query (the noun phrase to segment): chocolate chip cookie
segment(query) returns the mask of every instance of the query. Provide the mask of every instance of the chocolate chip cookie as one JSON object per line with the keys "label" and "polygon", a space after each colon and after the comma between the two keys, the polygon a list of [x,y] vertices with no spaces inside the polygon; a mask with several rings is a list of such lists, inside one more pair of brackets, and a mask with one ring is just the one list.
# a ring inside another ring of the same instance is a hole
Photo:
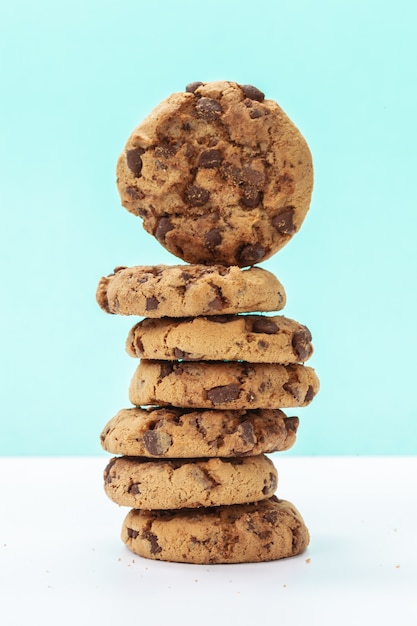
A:
{"label": "chocolate chip cookie", "polygon": [[222,360],[288,364],[306,361],[313,353],[311,333],[306,327],[295,321],[282,316],[240,315],[204,316],[194,318],[178,319],[167,318],[161,319],[145,319],[134,326],[129,333],[126,344],[127,351],[131,356],[148,359],[177,360]]}
{"label": "chocolate chip cookie", "polygon": [[174,93],[158,105],[131,134],[117,164],[117,182],[123,206],[132,213],[143,218],[143,227],[174,255],[190,263],[250,266],[265,260],[284,246],[299,229],[309,208],[313,185],[313,171],[311,155],[305,139],[276,102],[266,99],[258,88],[228,81],[189,84],[184,93]]}
{"label": "chocolate chip cookie", "polygon": [[286,300],[285,289],[272,273],[258,267],[241,270],[238,266],[228,267],[216,265],[211,266],[197,265],[155,266],[138,266],[129,268],[117,267],[112,274],[100,279],[95,296],[100,307],[107,313],[126,315],[135,315],[153,318],[168,317],[182,317],[250,312],[263,312],[280,310],[284,307]]}
{"label": "chocolate chip cookie", "polygon": [[105,492],[112,501],[122,506],[128,506],[138,509],[171,509],[205,507],[236,504],[258,501],[273,495],[277,487],[277,472],[271,460],[263,455],[242,458],[180,459],[161,460],[155,461],[147,458],[126,456],[113,458],[104,470]]}
{"label": "chocolate chip cookie", "polygon": [[130,401],[135,405],[175,406],[179,407],[219,409],[252,409],[256,408],[273,409],[291,407],[300,407],[308,405],[319,390],[319,382],[315,372],[312,368],[298,364],[283,365],[279,364],[252,364],[237,362],[212,362],[206,361],[184,362],[141,360],[132,379],[129,392]]}
{"label": "chocolate chip cookie", "polygon": [[269,561],[298,555],[305,550],[309,542],[309,532],[299,512],[291,503],[274,497],[259,502],[249,504],[171,511],[154,511],[130,510],[124,521],[122,531],[122,541],[135,553],[146,558],[167,561],[198,564],[240,563]]}
{"label": "chocolate chip cookie", "polygon": [[108,452],[119,455],[171,458],[218,457],[248,456],[290,449],[295,442],[299,421],[296,416],[288,417],[280,410],[241,410],[237,411],[217,410],[189,410],[172,407],[144,409],[137,407],[120,410],[105,426],[100,437],[102,447]]}

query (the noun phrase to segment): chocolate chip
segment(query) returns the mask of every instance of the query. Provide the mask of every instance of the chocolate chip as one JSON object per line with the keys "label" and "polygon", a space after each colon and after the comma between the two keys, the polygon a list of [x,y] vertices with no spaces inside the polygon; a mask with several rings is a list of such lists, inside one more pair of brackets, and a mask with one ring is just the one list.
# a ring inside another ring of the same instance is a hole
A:
{"label": "chocolate chip", "polygon": [[190,93],[194,93],[198,87],[202,86],[204,82],[200,82],[196,81],[188,84],[187,85],[185,89],[186,92]]}
{"label": "chocolate chip", "polygon": [[306,327],[305,329],[298,331],[294,333],[292,341],[292,345],[294,352],[299,360],[303,361],[307,359],[312,354],[312,350],[311,341],[312,337],[310,332]]}
{"label": "chocolate chip", "polygon": [[204,239],[205,247],[209,250],[214,250],[214,248],[221,244],[222,240],[222,230],[218,228],[214,228],[204,234]]}
{"label": "chocolate chip", "polygon": [[155,232],[156,239],[160,242],[165,242],[166,233],[175,228],[172,223],[168,217],[161,217],[158,222]]}
{"label": "chocolate chip", "polygon": [[211,149],[201,152],[198,161],[198,166],[204,168],[215,168],[220,166],[222,162],[223,157],[221,151],[217,149]]}
{"label": "chocolate chip", "polygon": [[128,492],[134,495],[140,494],[140,488],[139,483],[134,483],[128,488]]}
{"label": "chocolate chip", "polygon": [[241,85],[241,88],[245,96],[246,97],[256,101],[261,102],[265,99],[265,94],[257,88],[251,85]]}
{"label": "chocolate chip", "polygon": [[232,383],[227,385],[215,387],[207,391],[207,397],[214,405],[218,405],[224,403],[230,402],[235,400],[239,397],[240,393],[240,387],[236,383]]}
{"label": "chocolate chip", "polygon": [[237,259],[240,265],[246,266],[247,265],[252,265],[260,261],[265,255],[265,251],[259,243],[252,245],[246,245],[242,247],[237,255]]}
{"label": "chocolate chip", "polygon": [[188,185],[185,190],[184,195],[184,202],[192,206],[203,206],[208,200],[210,195],[209,191],[203,188],[196,185]]}
{"label": "chocolate chip", "polygon": [[149,453],[154,456],[159,456],[165,454],[172,444],[172,439],[170,435],[166,433],[159,431],[149,430],[144,433],[143,438],[143,442],[144,446]]}
{"label": "chocolate chip", "polygon": [[289,206],[284,209],[278,214],[272,218],[272,224],[275,229],[281,233],[290,235],[297,231],[293,221],[295,207]]}
{"label": "chocolate chip", "polygon": [[187,360],[188,356],[189,358],[190,353],[186,352],[182,350],[177,347],[174,347],[174,355],[176,359],[183,359]]}
{"label": "chocolate chip", "polygon": [[144,152],[144,149],[140,148],[134,148],[136,149],[126,150],[126,159],[127,165],[134,175],[136,177],[140,177],[142,168],[142,161],[141,156]]}
{"label": "chocolate chip", "polygon": [[210,310],[222,310],[223,308],[223,302],[221,298],[216,296],[213,300],[208,303],[208,306]]}
{"label": "chocolate chip", "polygon": [[303,401],[299,387],[299,386],[296,381],[292,381],[288,382],[283,385],[283,389],[288,393],[298,402]]}
{"label": "chocolate chip", "polygon": [[146,311],[150,311],[155,310],[158,308],[159,302],[157,298],[153,296],[149,298],[146,298]]}
{"label": "chocolate chip", "polygon": [[141,534],[143,538],[149,541],[150,545],[150,553],[152,554],[156,554],[162,551],[162,549],[159,545],[157,540],[157,536],[149,531],[145,531]]}
{"label": "chocolate chip", "polygon": [[128,196],[129,196],[134,200],[140,200],[144,198],[145,194],[140,190],[134,187],[130,186],[128,186],[125,191]]}
{"label": "chocolate chip", "polygon": [[307,390],[307,392],[304,399],[304,403],[308,403],[312,401],[316,394],[312,386],[309,386]]}
{"label": "chocolate chip", "polygon": [[266,521],[270,523],[275,525],[278,519],[279,515],[278,511],[270,510],[272,511],[266,511],[263,516]]}
{"label": "chocolate chip", "polygon": [[164,362],[160,364],[160,375],[159,375],[161,379],[169,375],[173,372],[173,363],[169,362]]}
{"label": "chocolate chip", "polygon": [[263,117],[263,113],[260,111],[256,109],[252,109],[249,114],[250,118],[253,119],[257,119],[261,117]]}
{"label": "chocolate chip", "polygon": [[243,187],[243,194],[240,200],[241,205],[248,208],[254,208],[260,204],[262,200],[263,196],[262,192],[257,189],[251,186]]}
{"label": "chocolate chip", "polygon": [[248,421],[244,421],[239,427],[239,434],[242,439],[246,442],[252,444],[254,444],[256,441],[253,424]]}
{"label": "chocolate chip", "polygon": [[199,99],[196,105],[196,110],[198,115],[207,121],[213,121],[217,120],[219,115],[222,111],[221,105],[214,99],[204,97]]}
{"label": "chocolate chip", "polygon": [[265,177],[264,173],[253,168],[248,166],[243,168],[243,175],[245,180],[252,185],[263,185],[264,181],[265,181]]}
{"label": "chocolate chip", "polygon": [[272,320],[266,317],[260,316],[255,318],[254,318],[252,326],[252,332],[256,333],[271,334],[276,334],[279,329],[277,324]]}
{"label": "chocolate chip", "polygon": [[285,421],[285,426],[287,431],[290,431],[296,433],[298,429],[299,425],[299,418],[295,416],[290,416],[292,417],[286,417],[284,421]]}
{"label": "chocolate chip", "polygon": [[127,534],[129,538],[135,539],[138,537],[139,533],[139,532],[133,529],[129,528],[127,528]]}
{"label": "chocolate chip", "polygon": [[110,484],[112,481],[112,479],[110,475],[110,472],[113,466],[117,461],[117,458],[114,458],[110,460],[106,467],[104,471],[104,481]]}

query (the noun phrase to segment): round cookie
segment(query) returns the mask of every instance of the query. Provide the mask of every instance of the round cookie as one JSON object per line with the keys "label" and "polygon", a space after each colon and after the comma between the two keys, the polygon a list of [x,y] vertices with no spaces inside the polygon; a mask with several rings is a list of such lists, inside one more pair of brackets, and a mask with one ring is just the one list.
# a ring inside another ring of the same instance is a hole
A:
{"label": "round cookie", "polygon": [[130,550],[145,558],[168,561],[197,564],[217,564],[258,562],[269,561],[294,556],[303,552],[309,544],[309,532],[299,512],[291,503],[272,497],[256,503],[203,509],[170,511],[149,511],[133,510],[129,512],[123,523],[121,538]]}
{"label": "round cookie", "polygon": [[313,185],[313,171],[311,155],[305,139],[276,102],[264,98],[264,94],[257,88],[228,81],[193,83],[182,93],[174,93],[158,105],[131,134],[117,163],[117,182],[122,204],[128,211],[143,218],[143,227],[172,253],[190,263],[236,265],[244,267],[263,261],[282,248],[299,229],[309,208]]}
{"label": "round cookie", "polygon": [[288,364],[306,361],[313,353],[311,332],[304,326],[283,316],[242,315],[228,316],[204,316],[188,319],[144,319],[132,328],[127,338],[126,349],[130,356],[148,359],[177,360],[222,360]]}
{"label": "round cookie", "polygon": [[172,458],[249,456],[290,449],[295,442],[299,421],[297,417],[287,417],[281,410],[242,410],[238,411],[216,410],[189,410],[172,407],[166,408],[144,408],[134,407],[120,410],[105,426],[100,437],[102,446],[108,453],[121,455]]}
{"label": "round cookie", "polygon": [[117,267],[112,275],[100,278],[96,293],[97,304],[107,313],[126,315],[135,315],[153,318],[168,317],[182,317],[250,312],[262,312],[280,310],[285,306],[286,297],[284,288],[273,274],[258,267],[243,270],[236,266],[231,267],[195,265],[155,266],[138,266],[129,268]]}
{"label": "round cookie", "polygon": [[258,408],[271,409],[307,406],[319,390],[319,381],[315,372],[312,368],[298,364],[283,365],[279,364],[251,364],[239,362],[180,362],[141,360],[134,374],[130,385],[129,396],[131,403],[137,406],[147,405],[218,409],[249,409]]}
{"label": "round cookie", "polygon": [[112,459],[104,470],[105,492],[112,501],[122,506],[128,506],[138,509],[171,509],[205,507],[246,503],[261,500],[273,495],[277,487],[278,476],[272,461],[263,455],[226,459],[219,458],[203,459],[193,459],[151,460],[146,458],[125,456]]}

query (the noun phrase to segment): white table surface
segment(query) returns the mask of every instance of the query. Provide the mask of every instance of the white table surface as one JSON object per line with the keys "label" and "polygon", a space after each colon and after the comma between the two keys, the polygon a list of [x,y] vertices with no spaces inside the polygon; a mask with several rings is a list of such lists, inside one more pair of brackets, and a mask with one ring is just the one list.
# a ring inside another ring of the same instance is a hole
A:
{"label": "white table surface", "polygon": [[303,515],[311,533],[311,543],[306,553],[294,558],[259,564],[198,566],[145,560],[131,553],[119,540],[121,523],[128,509],[119,507],[106,498],[102,487],[102,472],[109,457],[87,458],[1,458],[0,465],[2,480],[0,518],[0,625],[5,626],[69,626],[130,624],[219,626],[260,624],[365,625],[416,626],[417,619],[417,457],[407,458],[303,458],[274,454],[272,458],[279,471],[278,496],[292,501]]}

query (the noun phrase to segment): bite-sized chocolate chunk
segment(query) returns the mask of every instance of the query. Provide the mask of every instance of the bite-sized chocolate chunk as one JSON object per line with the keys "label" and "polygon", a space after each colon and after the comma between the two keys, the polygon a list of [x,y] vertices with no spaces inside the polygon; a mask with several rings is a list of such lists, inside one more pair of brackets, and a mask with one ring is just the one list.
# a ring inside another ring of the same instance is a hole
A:
{"label": "bite-sized chocolate chunk", "polygon": [[136,178],[141,175],[142,167],[142,161],[141,156],[144,152],[144,149],[140,148],[135,148],[126,151],[126,159],[127,165]]}
{"label": "bite-sized chocolate chunk", "polygon": [[246,266],[250,266],[262,260],[266,253],[265,249],[258,243],[253,245],[246,245],[241,248],[237,255],[237,259],[240,264]]}
{"label": "bite-sized chocolate chunk", "polygon": [[240,393],[240,387],[234,383],[230,383],[232,384],[221,386],[215,387],[207,391],[207,396],[210,401],[215,405],[221,404],[235,400],[239,397]]}
{"label": "bite-sized chocolate chunk", "polygon": [[217,120],[219,116],[222,112],[222,108],[219,102],[211,98],[203,97],[198,100],[196,106],[196,110],[198,115],[207,121],[213,121]]}
{"label": "bite-sized chocolate chunk", "polygon": [[174,227],[171,221],[168,217],[161,217],[158,222],[157,227],[155,231],[155,236],[158,241],[164,242],[167,233],[174,228]]}
{"label": "bite-sized chocolate chunk", "polygon": [[193,206],[203,206],[208,200],[210,195],[209,191],[197,185],[190,184],[186,188],[184,194],[184,200],[188,205]]}
{"label": "bite-sized chocolate chunk", "polygon": [[168,362],[164,362],[160,364],[160,378],[162,379],[170,375],[173,371],[173,363]]}
{"label": "bite-sized chocolate chunk", "polygon": [[209,231],[205,233],[204,238],[205,245],[207,249],[212,250],[222,243],[222,230],[218,228],[214,228]]}
{"label": "bite-sized chocolate chunk", "polygon": [[148,311],[152,311],[157,309],[159,304],[159,302],[157,298],[153,296],[152,297],[146,298],[146,310]]}
{"label": "bite-sized chocolate chunk", "polygon": [[304,402],[306,402],[307,403],[312,401],[316,394],[312,386],[309,386],[307,390],[306,397],[305,395]]}
{"label": "bite-sized chocolate chunk", "polygon": [[277,324],[272,320],[267,317],[260,316],[253,318],[252,332],[259,333],[269,334],[273,334],[277,333],[279,329]]}
{"label": "bite-sized chocolate chunk", "polygon": [[172,445],[172,439],[170,435],[166,433],[160,431],[154,430],[147,430],[143,436],[143,440],[144,446],[149,453],[154,456],[159,456],[165,454]]}
{"label": "bite-sized chocolate chunk", "polygon": [[254,428],[252,423],[248,421],[244,421],[239,427],[239,433],[242,438],[246,442],[253,444],[256,441],[255,436]]}
{"label": "bite-sized chocolate chunk", "polygon": [[127,536],[130,538],[135,539],[138,537],[139,533],[139,532],[131,528],[127,528]]}
{"label": "bite-sized chocolate chunk", "polygon": [[142,535],[142,537],[148,541],[149,541],[150,545],[150,553],[154,555],[159,553],[162,549],[159,545],[157,536],[149,531],[144,531]]}
{"label": "bite-sized chocolate chunk", "polygon": [[278,214],[272,218],[272,224],[275,229],[281,233],[291,235],[295,232],[296,228],[293,221],[294,217],[294,207],[290,206],[284,209]]}
{"label": "bite-sized chocolate chunk", "polygon": [[246,97],[259,102],[263,102],[265,98],[265,94],[257,88],[251,85],[241,85],[241,88],[245,96]]}
{"label": "bite-sized chocolate chunk", "polygon": [[204,83],[196,81],[188,84],[187,85],[185,89],[186,92],[191,93],[193,93]]}
{"label": "bite-sized chocolate chunk", "polygon": [[216,149],[209,149],[200,153],[198,161],[198,166],[204,168],[215,168],[220,166],[222,162],[222,154],[220,150]]}
{"label": "bite-sized chocolate chunk", "polygon": [[258,206],[262,200],[262,192],[255,188],[256,187],[246,186],[243,190],[243,194],[240,200],[241,204],[245,207],[250,208],[254,208]]}
{"label": "bite-sized chocolate chunk", "polygon": [[311,343],[312,337],[310,331],[306,328],[294,333],[292,341],[292,345],[294,352],[298,358],[298,359],[303,361],[307,359],[312,353],[312,348]]}

